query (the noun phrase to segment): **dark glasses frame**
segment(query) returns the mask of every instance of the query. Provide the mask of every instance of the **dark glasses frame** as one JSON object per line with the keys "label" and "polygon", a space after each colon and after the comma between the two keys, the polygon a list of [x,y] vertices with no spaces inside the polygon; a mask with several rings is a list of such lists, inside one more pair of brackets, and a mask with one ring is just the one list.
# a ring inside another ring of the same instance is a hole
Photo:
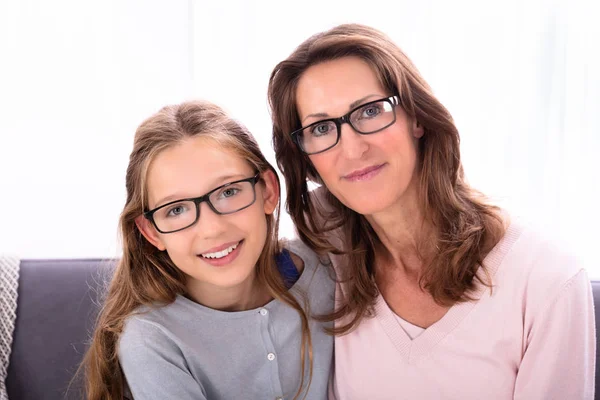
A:
{"label": "dark glasses frame", "polygon": [[[394,124],[396,121],[396,115],[395,106],[400,105],[400,99],[398,95],[393,95],[393,96],[382,98],[365,103],[354,108],[344,115],[337,118],[330,118],[317,121],[294,131],[290,134],[294,142],[304,154],[311,155],[322,153],[336,146],[339,142],[341,135],[341,127],[344,123],[348,123],[357,133],[365,135],[379,132]],[[374,131],[362,131],[356,127],[354,125],[350,119],[350,115],[360,109],[379,102],[384,101],[388,103],[392,106],[393,120],[388,124]],[[301,132],[316,125],[331,121],[336,124],[337,132],[337,137],[335,143],[325,149],[310,153],[304,150],[298,137]]]}
{"label": "dark glasses frame", "polygon": [[[225,215],[235,213],[251,206],[256,200],[255,184],[260,180],[260,172],[258,172],[252,177],[226,183],[201,196],[193,198],[187,198],[175,200],[143,213],[143,216],[153,224],[157,231],[163,234],[174,233],[188,228],[196,223],[199,219],[200,209],[199,205],[203,202],[207,202],[212,211],[219,215]],[[196,208],[196,215],[194,221],[185,227],[171,231],[163,231],[159,228],[154,219],[154,213],[161,209],[169,206],[173,204],[182,202],[184,201],[190,201],[194,203]],[[216,209],[210,200],[211,194],[227,187],[242,182],[249,182],[252,184],[253,196],[253,201],[246,206],[229,212],[221,212]]]}

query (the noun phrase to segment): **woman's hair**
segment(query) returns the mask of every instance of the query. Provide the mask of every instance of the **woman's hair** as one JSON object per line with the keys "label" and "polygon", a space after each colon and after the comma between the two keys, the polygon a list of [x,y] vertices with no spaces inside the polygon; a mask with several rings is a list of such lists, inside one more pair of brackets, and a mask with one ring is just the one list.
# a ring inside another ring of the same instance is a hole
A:
{"label": "woman's hair", "polygon": [[[87,398],[91,400],[122,399],[124,387],[124,376],[118,361],[118,341],[126,319],[141,306],[165,305],[173,302],[177,296],[186,293],[185,277],[169,257],[166,251],[159,251],[142,236],[134,221],[148,208],[146,182],[149,165],[159,153],[192,137],[208,138],[245,160],[260,173],[269,170],[278,175],[262,154],[257,143],[245,127],[231,118],[220,108],[210,103],[197,101],[165,107],[142,123],[137,129],[126,175],[126,202],[120,218],[120,230],[122,237],[123,253],[112,278],[103,307],[99,315],[89,350],[85,356],[82,366],[85,370]],[[287,290],[275,263],[275,255],[281,250],[278,238],[279,206],[273,215],[267,215],[267,239],[257,264],[257,278],[268,290],[273,297],[291,306],[300,314],[302,326],[301,359],[302,367],[301,383],[295,398],[300,397],[305,384],[310,385],[312,374],[312,347],[307,316],[300,304]],[[304,369],[307,353],[309,360],[309,377],[305,377]]]}
{"label": "woman's hair", "polygon": [[[324,320],[337,320],[344,318],[345,322],[331,331],[337,334],[347,333],[357,325],[364,316],[371,315],[373,304],[379,292],[373,278],[374,273],[375,247],[381,244],[365,217],[346,207],[323,186],[325,200],[332,208],[327,211],[316,205],[314,196],[309,196],[306,180],[323,183],[309,158],[300,151],[289,134],[301,127],[296,100],[298,80],[309,67],[323,62],[351,56],[360,58],[370,65],[382,87],[391,95],[399,95],[401,106],[410,118],[415,119],[425,130],[418,146],[419,198],[425,212],[425,217],[436,229],[434,248],[437,254],[425,261],[421,282],[438,304],[447,305],[471,299],[478,282],[490,286],[489,280],[476,273],[485,256],[500,239],[504,231],[500,210],[486,203],[484,198],[466,184],[460,160],[459,134],[448,111],[435,97],[430,88],[411,61],[386,35],[370,27],[354,24],[345,24],[312,36],[300,45],[290,56],[275,67],[270,78],[268,93],[273,123],[273,139],[277,163],[284,175],[287,188],[286,208],[295,223],[301,239],[318,252],[342,253],[346,256],[341,278],[347,286],[343,303]],[[344,232],[343,249],[327,240],[333,230]]]}

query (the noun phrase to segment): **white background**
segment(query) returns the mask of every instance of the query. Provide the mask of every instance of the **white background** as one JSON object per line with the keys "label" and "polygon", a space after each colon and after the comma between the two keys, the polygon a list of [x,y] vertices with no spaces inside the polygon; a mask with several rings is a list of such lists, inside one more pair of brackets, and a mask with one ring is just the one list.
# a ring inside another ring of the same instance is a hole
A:
{"label": "white background", "polygon": [[[581,0],[429,1],[263,1],[121,0],[83,1],[0,0],[0,250],[26,258],[118,257],[117,220],[125,199],[124,176],[135,129],[141,121],[164,105],[199,97],[220,104],[249,127],[272,163],[271,130],[266,97],[267,82],[272,68],[308,36],[343,22],[361,22],[386,32],[413,60],[440,99],[452,113],[462,136],[461,150],[468,180],[511,212],[560,237],[586,261],[592,277],[600,278],[600,262],[595,251],[599,244],[600,164],[600,35],[597,2]],[[288,217],[283,216],[281,231],[284,236],[295,235]]]}

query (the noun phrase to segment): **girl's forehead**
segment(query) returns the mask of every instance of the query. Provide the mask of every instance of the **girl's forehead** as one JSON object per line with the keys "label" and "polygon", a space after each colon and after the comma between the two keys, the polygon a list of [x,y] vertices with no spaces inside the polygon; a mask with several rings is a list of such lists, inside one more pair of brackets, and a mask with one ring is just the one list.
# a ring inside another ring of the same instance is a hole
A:
{"label": "girl's forehead", "polygon": [[199,196],[227,182],[252,176],[254,170],[248,161],[235,152],[213,141],[200,138],[186,140],[159,153],[150,164],[147,174],[147,189],[149,204],[151,207],[166,198],[174,199]]}
{"label": "girl's forehead", "polygon": [[181,172],[187,170],[202,171],[205,176],[224,168],[231,169],[249,167],[248,162],[236,152],[224,145],[220,144],[213,140],[200,137],[198,138],[191,138],[183,141],[162,151],[156,156],[151,164],[149,173],[160,171],[176,171]]}

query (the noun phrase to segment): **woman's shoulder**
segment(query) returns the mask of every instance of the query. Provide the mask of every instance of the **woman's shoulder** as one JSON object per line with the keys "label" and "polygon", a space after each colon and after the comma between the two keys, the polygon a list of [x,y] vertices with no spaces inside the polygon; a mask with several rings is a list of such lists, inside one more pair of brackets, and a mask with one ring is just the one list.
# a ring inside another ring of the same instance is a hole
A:
{"label": "woman's shoulder", "polygon": [[577,275],[585,271],[582,261],[566,241],[551,231],[543,231],[535,225],[518,218],[512,218],[504,236],[487,257],[485,261],[497,267],[496,277],[495,281],[504,285],[520,284],[524,290],[544,296],[549,296],[553,293],[557,293]]}

